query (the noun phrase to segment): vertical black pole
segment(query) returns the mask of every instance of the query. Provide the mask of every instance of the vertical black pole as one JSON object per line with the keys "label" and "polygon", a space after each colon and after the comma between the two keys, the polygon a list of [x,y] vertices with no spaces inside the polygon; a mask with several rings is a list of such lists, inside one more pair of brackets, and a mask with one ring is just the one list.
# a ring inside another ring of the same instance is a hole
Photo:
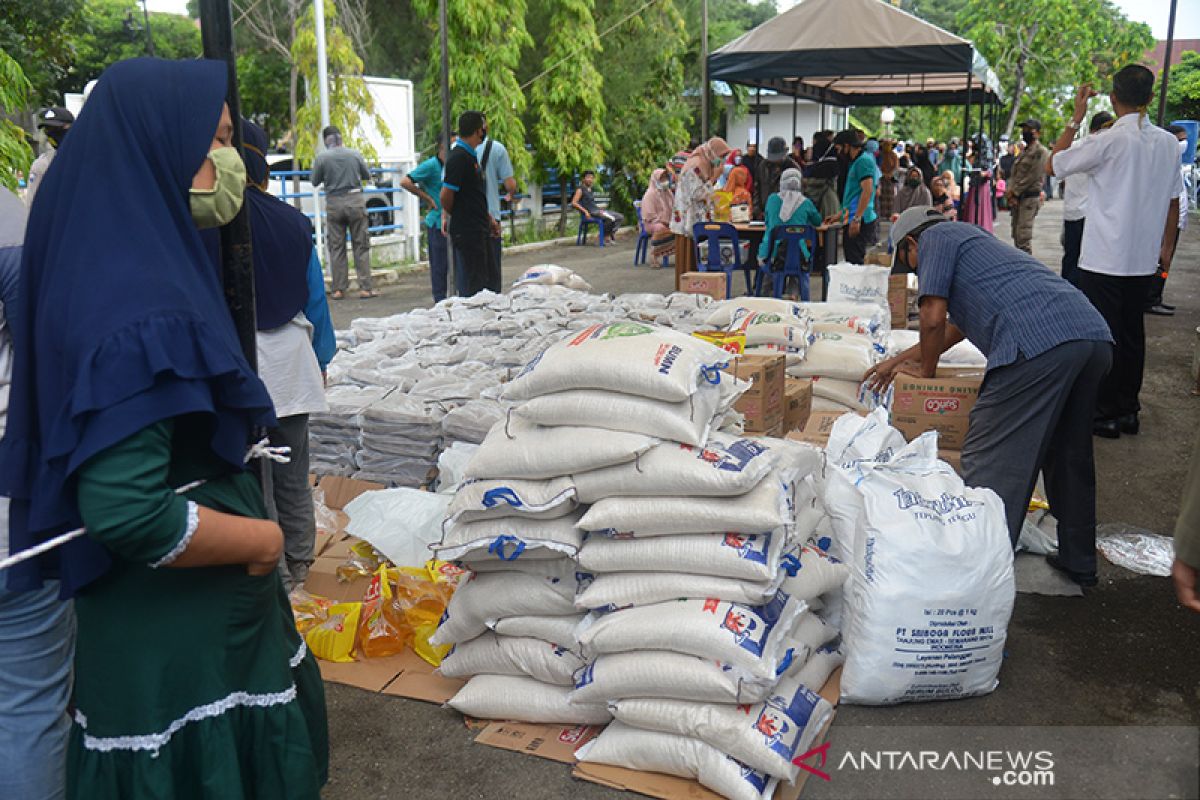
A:
{"label": "vertical black pole", "polygon": [[1166,110],[1166,101],[1170,72],[1177,4],[1177,0],[1172,0],[1170,9],[1168,31],[1165,49],[1157,121],[1159,128],[1164,125]]}
{"label": "vertical black pole", "polygon": [[[252,369],[257,369],[256,346],[255,292],[249,219],[247,209],[243,206],[233,221],[221,228],[221,271],[224,293],[244,355]],[[203,51],[205,58],[226,62],[228,72],[228,84],[226,100],[233,122],[233,142],[239,152],[243,152],[240,103],[238,90],[230,0],[199,0]]]}
{"label": "vertical black pole", "polygon": [[[798,94],[793,94],[792,125],[792,137],[791,142],[795,141],[797,134],[797,122],[798,100]],[[789,143],[790,148],[791,143]]]}
{"label": "vertical black pole", "polygon": [[[449,82],[448,22],[447,0],[439,0],[440,76],[442,134],[441,139],[448,160],[450,148],[450,133],[452,128],[451,115],[451,104]],[[457,268],[454,248],[450,245],[448,234],[446,246],[448,273],[452,284],[449,288],[452,294],[458,284],[456,272]]]}
{"label": "vertical black pole", "polygon": [[[760,142],[761,136],[761,87],[756,87],[755,96],[755,140],[756,150],[761,151],[761,146]],[[760,151],[760,157],[762,155]]]}
{"label": "vertical black pole", "polygon": [[144,27],[146,35],[146,39],[147,55],[151,57],[155,57],[155,51],[151,27],[146,0],[142,0],[142,4],[144,19]]}

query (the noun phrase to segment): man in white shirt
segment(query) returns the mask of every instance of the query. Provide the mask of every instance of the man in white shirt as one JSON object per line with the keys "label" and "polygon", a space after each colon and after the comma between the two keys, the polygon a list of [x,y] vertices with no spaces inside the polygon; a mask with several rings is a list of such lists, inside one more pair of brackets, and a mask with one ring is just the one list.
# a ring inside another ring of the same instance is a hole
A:
{"label": "man in white shirt", "polygon": [[1062,179],[1086,173],[1090,178],[1087,215],[1079,262],[1078,285],[1109,324],[1116,346],[1113,367],[1100,387],[1093,432],[1108,439],[1139,432],[1139,395],[1143,377],[1145,357],[1144,309],[1158,269],[1168,270],[1178,234],[1178,197],[1182,181],[1176,137],[1146,121],[1144,112],[1153,98],[1154,73],[1139,65],[1130,65],[1115,73],[1110,98],[1118,120],[1103,135],[1086,138],[1071,146],[1094,91],[1086,84],[1076,92],[1073,118],[1056,143],[1046,170]]}
{"label": "man in white shirt", "polygon": [[[1177,138],[1179,144],[1180,160],[1180,173],[1184,183],[1180,188],[1178,230],[1176,245],[1187,225],[1190,199],[1186,185],[1186,174],[1187,168],[1183,163],[1187,153],[1188,138],[1186,129],[1179,125],[1171,124],[1165,129]],[[1154,285],[1146,305],[1146,313],[1158,316],[1174,316],[1175,306],[1165,303],[1163,299],[1163,293],[1168,275],[1168,267],[1163,267],[1155,277]]]}
{"label": "man in white shirt", "polygon": [[517,188],[512,162],[506,147],[500,142],[489,136],[479,148],[479,162],[485,178],[489,214],[495,222],[491,242],[497,271],[501,269],[502,241],[500,232],[501,209],[499,188],[503,186],[511,209],[515,211],[515,196]]}
{"label": "man in white shirt", "polygon": [[[1062,237],[1063,255],[1060,277],[1077,286],[1078,265],[1086,215],[1087,199],[1090,182],[1087,174],[1078,174],[1063,183],[1063,197],[1064,201],[1063,216],[1064,221]],[[1100,112],[1092,116],[1088,136],[1094,136],[1113,120],[1112,115],[1106,112]]]}

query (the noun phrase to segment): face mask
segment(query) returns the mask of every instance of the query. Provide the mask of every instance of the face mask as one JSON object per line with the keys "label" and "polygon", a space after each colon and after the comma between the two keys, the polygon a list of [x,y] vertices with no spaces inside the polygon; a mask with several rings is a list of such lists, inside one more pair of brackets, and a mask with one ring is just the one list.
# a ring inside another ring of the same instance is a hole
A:
{"label": "face mask", "polygon": [[670,190],[671,186],[670,181],[662,181],[658,183],[658,188],[662,191],[666,191]]}
{"label": "face mask", "polygon": [[1022,131],[1022,137],[1023,141],[1027,144],[1032,144],[1035,139],[1035,135],[1033,131],[1029,130]]}
{"label": "face mask", "polygon": [[62,142],[67,132],[67,128],[57,127],[48,127],[44,129],[45,134],[54,144],[56,148],[61,147]]}
{"label": "face mask", "polygon": [[191,215],[200,229],[220,227],[232,221],[242,206],[246,179],[245,166],[237,150],[232,147],[222,147],[209,152],[207,156],[215,165],[216,177],[213,188],[209,190],[190,189],[189,196]]}
{"label": "face mask", "polygon": [[734,161],[735,165],[740,166],[742,163],[742,158],[741,156],[737,156]]}
{"label": "face mask", "polygon": [[1188,145],[1188,139],[1178,141],[1179,154],[1183,157],[1186,153]]}
{"label": "face mask", "polygon": [[721,166],[722,162],[722,158],[718,157],[714,157],[710,162],[713,167]]}
{"label": "face mask", "polygon": [[910,188],[914,188],[918,187],[921,183],[921,179],[910,178],[905,180],[905,185]]}

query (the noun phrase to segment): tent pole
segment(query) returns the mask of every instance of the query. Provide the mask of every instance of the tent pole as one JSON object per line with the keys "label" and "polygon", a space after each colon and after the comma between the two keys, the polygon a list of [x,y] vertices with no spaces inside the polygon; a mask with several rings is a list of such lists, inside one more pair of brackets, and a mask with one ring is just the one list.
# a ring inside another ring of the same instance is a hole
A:
{"label": "tent pole", "polygon": [[[969,132],[972,108],[972,85],[973,75],[970,68],[967,73],[966,99],[965,100],[962,145],[964,148],[969,138]],[[954,178],[961,183],[961,174]]]}
{"label": "tent pole", "polygon": [[1168,84],[1169,83],[1177,6],[1177,0],[1172,0],[1170,8],[1168,30],[1163,63],[1160,90],[1159,106],[1157,118],[1157,125],[1162,128],[1165,120]]}
{"label": "tent pole", "polygon": [[709,138],[709,85],[707,61],[708,52],[708,0],[702,0],[701,5],[701,135],[702,142]]}
{"label": "tent pole", "polygon": [[761,87],[756,87],[755,96],[755,138],[756,152],[761,150],[760,140],[761,136]]}
{"label": "tent pole", "polygon": [[798,95],[793,94],[792,125],[792,142],[795,141],[797,134],[797,121],[798,99]]}

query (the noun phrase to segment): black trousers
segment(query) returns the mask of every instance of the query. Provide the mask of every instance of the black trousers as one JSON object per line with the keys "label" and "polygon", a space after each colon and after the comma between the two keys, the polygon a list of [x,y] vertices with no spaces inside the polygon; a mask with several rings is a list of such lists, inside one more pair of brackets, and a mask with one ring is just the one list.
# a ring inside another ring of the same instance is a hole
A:
{"label": "black trousers", "polygon": [[478,232],[451,234],[451,239],[455,249],[456,287],[460,296],[469,297],[485,290],[490,290],[497,293],[501,292],[499,267],[495,260],[495,246],[488,230]]}
{"label": "black trousers", "polygon": [[1078,286],[1102,315],[1110,328],[1115,344],[1112,368],[1100,386],[1096,407],[1096,420],[1110,420],[1124,416],[1137,414],[1140,410],[1139,395],[1143,380],[1145,357],[1145,340],[1144,311],[1147,298],[1154,283],[1154,275],[1127,277],[1110,276],[1079,269],[1078,274]]}
{"label": "black trousers", "polygon": [[1062,240],[1063,252],[1061,276],[1066,280],[1074,285],[1078,286],[1078,275],[1079,269],[1078,265],[1085,222],[1084,218],[1079,220],[1064,221]]}
{"label": "black trousers", "polygon": [[1016,545],[1039,471],[1043,472],[1050,510],[1058,521],[1059,557],[1068,568],[1086,573],[1095,572],[1095,477],[1092,429],[1092,418],[1097,389],[1112,360],[1112,347],[1106,342],[1071,340],[1031,359],[1020,357],[1014,363],[987,371],[977,402],[971,412],[968,433],[962,449],[963,478],[968,485],[990,487],[1004,502],[1011,543]]}
{"label": "black trousers", "polygon": [[878,219],[868,223],[863,222],[860,226],[859,235],[851,238],[849,226],[844,229],[843,244],[843,253],[845,261],[854,264],[864,264],[867,250],[877,242],[878,232]]}

